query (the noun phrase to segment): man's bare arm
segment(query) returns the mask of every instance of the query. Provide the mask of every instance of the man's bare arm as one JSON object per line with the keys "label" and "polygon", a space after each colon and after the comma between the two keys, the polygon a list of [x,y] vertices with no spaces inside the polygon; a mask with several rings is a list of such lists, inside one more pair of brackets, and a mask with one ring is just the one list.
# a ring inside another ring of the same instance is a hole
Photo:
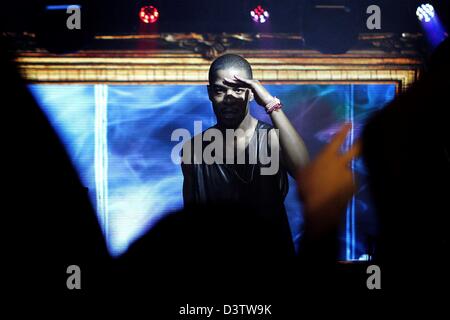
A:
{"label": "man's bare arm", "polygon": [[293,178],[297,177],[297,171],[306,166],[309,162],[309,157],[307,149],[303,140],[299,135],[283,111],[280,109],[271,113],[271,118],[275,128],[278,129],[279,137],[276,136],[276,131],[272,129],[271,134],[270,141],[279,141],[283,163]]}

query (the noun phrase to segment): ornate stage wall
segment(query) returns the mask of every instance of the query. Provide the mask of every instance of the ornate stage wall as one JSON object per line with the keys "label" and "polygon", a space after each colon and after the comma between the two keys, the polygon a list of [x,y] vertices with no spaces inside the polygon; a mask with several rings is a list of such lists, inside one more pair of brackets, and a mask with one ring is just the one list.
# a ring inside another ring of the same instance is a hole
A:
{"label": "ornate stage wall", "polygon": [[[120,254],[162,216],[182,207],[181,187],[182,177],[180,167],[170,161],[171,150],[177,142],[171,140],[171,132],[180,127],[193,132],[193,121],[202,121],[204,130],[215,122],[205,88],[210,61],[199,54],[181,50],[83,51],[73,54],[57,55],[36,51],[22,51],[18,59],[23,74],[30,83],[31,90],[60,136],[73,160],[82,181],[89,190],[112,255]],[[356,50],[340,55],[326,55],[313,51],[291,50],[268,51],[262,50],[227,50],[245,56],[252,65],[255,77],[284,102],[286,113],[305,140],[313,158],[346,120],[355,124],[347,142],[346,148],[358,137],[361,127],[369,116],[394,98],[396,94],[409,87],[419,77],[421,62],[415,52],[389,53],[379,50]],[[366,259],[370,242],[377,234],[377,222],[365,181],[365,170],[360,160],[355,160],[352,166],[360,184],[358,192],[349,205],[341,233],[342,249],[341,258],[347,260]],[[297,245],[302,233],[301,205],[297,200],[294,181],[290,178],[290,191],[285,202],[294,240]],[[251,110],[254,116],[264,121],[271,121],[258,106],[252,103]]]}

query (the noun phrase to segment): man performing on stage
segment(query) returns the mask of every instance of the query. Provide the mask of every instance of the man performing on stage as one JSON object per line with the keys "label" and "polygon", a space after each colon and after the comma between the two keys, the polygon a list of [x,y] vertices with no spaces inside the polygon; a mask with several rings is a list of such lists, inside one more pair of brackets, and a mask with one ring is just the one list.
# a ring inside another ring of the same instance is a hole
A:
{"label": "man performing on stage", "polygon": [[[284,204],[284,200],[288,191],[287,171],[295,178],[298,169],[303,167],[309,162],[307,150],[302,140],[282,110],[282,103],[264,88],[258,80],[253,79],[252,69],[247,60],[236,54],[226,54],[217,58],[210,67],[208,93],[218,123],[202,133],[201,151],[189,152],[195,143],[187,143],[188,148],[183,148],[183,156],[182,169],[184,178],[183,193],[185,206],[201,204],[236,204],[241,208],[257,212],[258,216],[269,221],[292,242]],[[212,131],[222,133],[223,141],[223,156],[216,150],[213,163],[196,159],[203,156],[203,152],[215,139],[205,139]],[[254,99],[270,115],[273,126],[256,119],[249,114],[249,102]],[[276,159],[276,166],[260,159],[263,154],[267,154],[273,163]],[[230,131],[237,133],[229,140]],[[270,165],[272,170],[268,170]]]}

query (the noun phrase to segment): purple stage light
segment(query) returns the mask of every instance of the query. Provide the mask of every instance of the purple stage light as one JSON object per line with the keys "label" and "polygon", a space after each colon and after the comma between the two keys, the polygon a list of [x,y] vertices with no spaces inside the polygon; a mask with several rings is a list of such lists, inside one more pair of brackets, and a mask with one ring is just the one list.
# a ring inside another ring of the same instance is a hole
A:
{"label": "purple stage light", "polygon": [[269,18],[269,12],[266,10],[260,5],[257,6],[257,7],[250,11],[250,13],[252,20],[258,23],[265,23]]}

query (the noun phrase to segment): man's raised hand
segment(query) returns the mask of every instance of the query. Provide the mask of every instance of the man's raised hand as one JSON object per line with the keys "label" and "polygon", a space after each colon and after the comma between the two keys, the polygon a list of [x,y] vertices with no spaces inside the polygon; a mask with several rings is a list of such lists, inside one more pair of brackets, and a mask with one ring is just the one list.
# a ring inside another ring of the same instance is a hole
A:
{"label": "man's raised hand", "polygon": [[274,99],[274,98],[262,85],[259,80],[252,79],[248,79],[235,75],[233,79],[225,78],[225,81],[233,85],[237,85],[242,87],[251,89],[254,96],[256,102],[261,106],[265,107],[268,103]]}

